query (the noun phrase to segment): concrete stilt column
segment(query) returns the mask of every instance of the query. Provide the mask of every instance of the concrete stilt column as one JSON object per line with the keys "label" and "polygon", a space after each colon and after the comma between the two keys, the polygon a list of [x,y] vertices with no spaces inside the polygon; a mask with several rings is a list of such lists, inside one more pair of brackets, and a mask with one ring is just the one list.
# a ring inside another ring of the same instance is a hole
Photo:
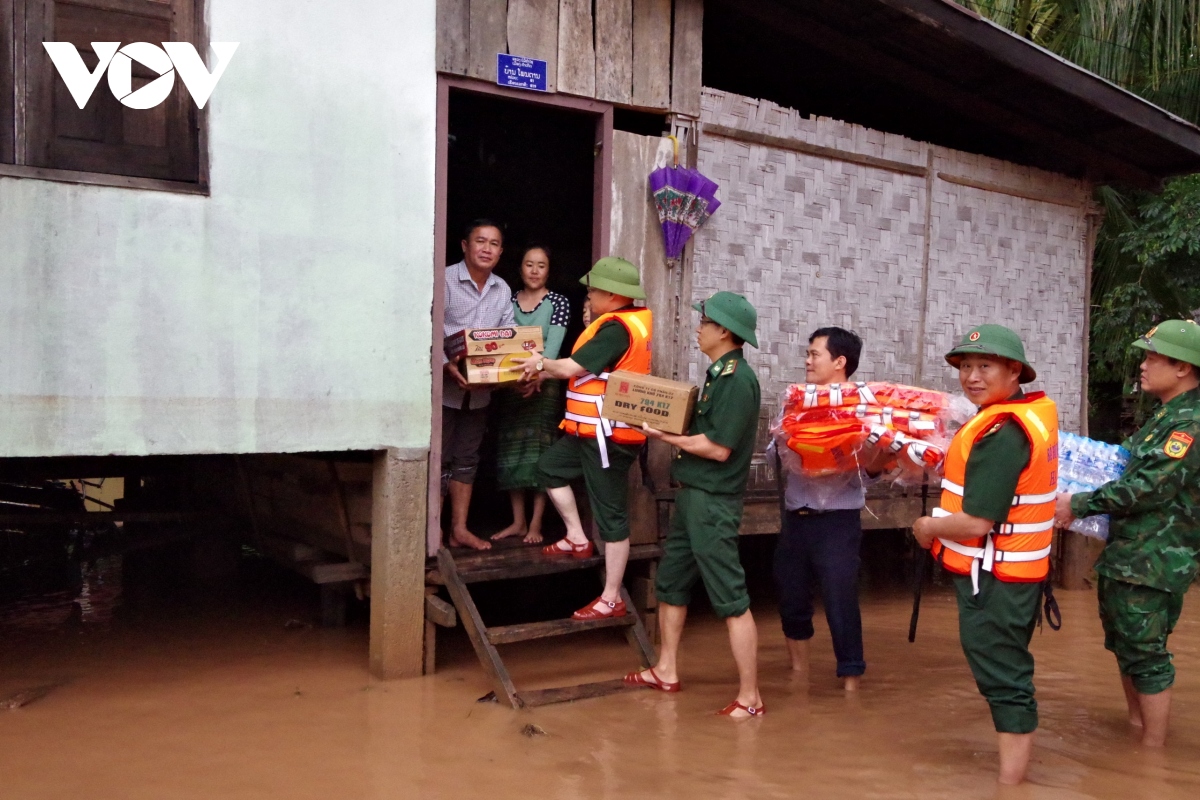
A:
{"label": "concrete stilt column", "polygon": [[384,679],[421,676],[423,667],[424,627],[424,571],[426,552],[426,495],[428,471],[428,451],[424,449],[391,449],[375,454],[372,500],[371,605],[369,659],[371,675]]}

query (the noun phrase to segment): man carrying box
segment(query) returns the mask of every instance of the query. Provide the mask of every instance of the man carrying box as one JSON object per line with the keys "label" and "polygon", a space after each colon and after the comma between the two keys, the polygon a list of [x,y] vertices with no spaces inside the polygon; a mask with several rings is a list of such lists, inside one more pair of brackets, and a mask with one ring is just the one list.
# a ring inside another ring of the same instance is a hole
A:
{"label": "man carrying box", "polygon": [[[469,385],[459,369],[459,358],[451,359],[443,352],[442,439],[441,456],[443,495],[449,494],[452,517],[450,544],[481,550],[490,549],[491,545],[468,531],[467,520],[481,444],[485,433],[490,395],[489,386]],[[503,249],[503,236],[498,226],[487,220],[477,220],[469,225],[461,242],[464,260],[446,269],[445,285],[444,335],[448,337],[468,328],[493,328],[515,326],[510,290],[503,280],[493,274]]]}
{"label": "man carrying box", "polygon": [[756,345],[756,310],[743,296],[720,291],[707,300],[692,306],[702,313],[697,333],[699,348],[711,361],[688,435],[666,434],[643,425],[646,435],[680,448],[671,476],[681,485],[675,496],[675,511],[656,578],[662,646],[656,667],[626,675],[626,683],[667,692],[680,691],[677,656],[692,588],[702,578],[715,613],[725,620],[741,684],[735,701],[717,713],[737,718],[760,717],[766,712],[757,685],[757,633],[738,549],[738,532],[743,510],[743,497],[755,444],[760,404],[760,388],[754,371],[744,359],[742,344]]}
{"label": "man carrying box", "polygon": [[1141,743],[1156,748],[1165,744],[1175,671],[1166,642],[1179,618],[1185,594],[1195,579],[1200,546],[1200,448],[1194,444],[1200,433],[1200,326],[1190,320],[1169,320],[1158,325],[1131,346],[1148,351],[1141,365],[1141,388],[1163,404],[1147,424],[1124,444],[1132,456],[1121,477],[1092,492],[1058,496],[1057,521],[1064,528],[1075,518],[1098,514],[1110,514],[1109,536],[1095,568],[1099,576],[1097,591],[1106,646],[1117,658],[1131,723],[1142,728]]}
{"label": "man carrying box", "polygon": [[628,473],[645,441],[645,435],[625,424],[602,419],[601,410],[609,373],[618,369],[647,376],[651,365],[652,316],[650,310],[633,306],[634,299],[645,299],[637,267],[621,258],[601,258],[581,280],[586,286],[593,321],[578,338],[569,358],[546,359],[536,354],[524,362],[524,381],[552,378],[569,380],[565,418],[560,427],[566,434],[542,454],[538,464],[538,477],[568,528],[565,538],[542,549],[547,556],[585,558],[593,554],[593,545],[583,530],[570,481],[582,477],[605,550],[606,578],[601,597],[574,614],[573,619],[588,620],[627,614],[620,592],[629,553]]}

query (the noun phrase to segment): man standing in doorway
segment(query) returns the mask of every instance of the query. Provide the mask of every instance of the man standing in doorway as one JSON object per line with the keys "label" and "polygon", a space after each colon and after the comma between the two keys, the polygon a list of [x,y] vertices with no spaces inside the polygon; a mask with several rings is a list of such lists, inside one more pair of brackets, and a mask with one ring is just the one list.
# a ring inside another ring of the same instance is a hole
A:
{"label": "man standing in doorway", "polygon": [[1017,334],[1001,325],[981,325],[969,331],[944,358],[958,370],[962,391],[981,409],[957,431],[947,451],[939,507],[913,523],[914,538],[953,574],[958,603],[960,642],[981,694],[987,699],[998,738],[1000,784],[1019,784],[1025,779],[1038,718],[1034,689],[1034,660],[1029,647],[1048,579],[1057,479],[1058,418],[1056,404],[1041,392],[1024,394],[1020,386],[1037,378]]}
{"label": "man standing in doorway", "polygon": [[[793,670],[808,673],[810,641],[814,634],[814,584],[820,584],[826,619],[832,636],[839,677],[846,691],[856,691],[865,668],[858,586],[862,532],[860,513],[865,504],[865,493],[861,472],[820,478],[807,478],[789,472],[786,479],[784,519],[774,558],[774,572],[780,599],[780,616]],[[811,334],[806,359],[806,383],[820,385],[847,382],[858,367],[863,343],[858,335],[839,327],[822,327]],[[877,471],[874,460],[868,466]]]}
{"label": "man standing in doorway", "polygon": [[627,614],[621,595],[623,577],[629,554],[628,473],[646,439],[643,434],[627,425],[602,419],[600,413],[610,371],[619,370],[649,375],[651,364],[652,316],[650,310],[633,306],[634,300],[645,298],[637,267],[621,258],[607,257],[598,261],[580,283],[585,284],[593,320],[579,337],[569,357],[551,360],[536,354],[525,361],[523,381],[535,381],[544,377],[569,380],[565,418],[561,426],[566,434],[541,455],[538,466],[538,482],[543,485],[568,529],[565,538],[542,549],[546,556],[585,558],[593,554],[593,545],[583,529],[570,481],[582,477],[599,533],[605,544],[606,577],[603,592],[594,602],[575,612],[573,619],[590,620]]}
{"label": "man standing in doorway", "polygon": [[[485,433],[490,393],[489,387],[469,385],[460,370],[458,361],[449,360],[443,352],[442,435],[442,469],[443,495],[449,494],[452,518],[450,544],[481,550],[490,549],[491,544],[473,534],[467,527],[468,513],[479,460],[479,451]],[[449,336],[465,329],[515,326],[510,290],[506,283],[493,273],[503,250],[503,235],[498,225],[487,219],[478,219],[466,228],[462,242],[463,260],[447,268],[445,282],[444,336]]]}
{"label": "man standing in doorway", "polygon": [[1175,671],[1166,642],[1180,615],[1184,596],[1196,576],[1200,544],[1200,448],[1194,444],[1200,433],[1200,327],[1194,321],[1170,320],[1160,324],[1131,345],[1148,352],[1141,364],[1141,389],[1163,403],[1147,424],[1124,444],[1132,456],[1121,477],[1092,492],[1058,495],[1057,523],[1066,528],[1074,518],[1098,514],[1110,514],[1109,536],[1095,568],[1099,576],[1097,592],[1106,646],[1117,658],[1131,723],[1142,728],[1142,744],[1158,748],[1165,743]]}
{"label": "man standing in doorway", "polygon": [[760,388],[754,371],[744,359],[743,344],[758,346],[755,334],[757,312],[744,296],[720,291],[707,300],[692,306],[702,314],[697,332],[698,348],[711,360],[687,435],[666,434],[643,425],[644,433],[680,449],[671,474],[680,487],[675,495],[675,510],[656,581],[662,645],[656,667],[626,675],[625,683],[673,693],[680,688],[676,659],[693,587],[702,578],[716,615],[725,620],[740,682],[736,700],[717,713],[735,718],[761,717],[765,712],[757,684],[757,633],[738,549],[739,527],[743,511],[743,497],[754,450],[760,404]]}

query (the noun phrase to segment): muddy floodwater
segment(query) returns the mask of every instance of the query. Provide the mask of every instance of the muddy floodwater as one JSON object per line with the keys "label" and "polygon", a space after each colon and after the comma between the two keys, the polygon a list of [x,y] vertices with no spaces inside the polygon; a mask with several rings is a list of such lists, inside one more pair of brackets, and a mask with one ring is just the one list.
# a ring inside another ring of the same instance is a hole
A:
{"label": "muddy floodwater", "polygon": [[[669,696],[645,691],[523,711],[476,701],[491,689],[460,630],[443,635],[438,674],[421,679],[380,683],[367,676],[365,625],[332,631],[310,627],[282,602],[231,603],[93,625],[86,621],[31,630],[5,628],[0,653],[0,700],[34,687],[50,687],[40,698],[13,710],[0,708],[0,797],[8,799],[319,798],[323,800],[402,798],[830,798],[1196,798],[1200,793],[1200,614],[1190,602],[1172,642],[1179,671],[1169,745],[1160,753],[1141,749],[1128,729],[1113,659],[1103,648],[1092,592],[1060,593],[1065,629],[1034,634],[1041,719],[1029,785],[997,792],[995,735],[957,644],[954,599],[944,588],[926,598],[916,645],[905,642],[910,601],[902,595],[867,597],[864,609],[868,670],[858,697],[845,697],[836,684],[827,630],[819,625],[811,677],[791,676],[773,610],[760,609],[761,673],[767,717],[737,722],[712,714],[734,697],[734,673],[722,625],[708,614],[696,613],[684,637],[681,694]],[[624,639],[610,630],[505,648],[518,687],[532,688],[616,677],[635,665]]]}

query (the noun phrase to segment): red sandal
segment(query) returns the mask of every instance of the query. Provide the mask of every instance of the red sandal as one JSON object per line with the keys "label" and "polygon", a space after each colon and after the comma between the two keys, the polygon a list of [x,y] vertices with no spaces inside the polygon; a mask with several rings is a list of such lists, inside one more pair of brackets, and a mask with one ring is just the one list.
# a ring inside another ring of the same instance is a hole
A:
{"label": "red sandal", "polygon": [[[568,556],[580,559],[591,557],[594,552],[594,545],[590,540],[581,545],[575,544],[565,537],[553,543],[545,546],[541,550],[543,555],[555,557]],[[559,546],[564,543],[566,544],[566,548]]]}
{"label": "red sandal", "polygon": [[629,673],[623,678],[623,682],[629,686],[645,687],[668,693],[676,693],[681,691],[681,683],[677,681],[673,683],[668,683],[661,680],[651,667],[649,671],[652,680],[642,676],[641,671],[636,671]]}
{"label": "red sandal", "polygon": [[[588,621],[613,617],[622,617],[626,615],[626,607],[623,601],[619,599],[615,601],[606,601],[599,597],[591,603],[572,614],[572,620],[583,621]],[[595,608],[599,604],[603,610]]]}
{"label": "red sandal", "polygon": [[749,714],[749,718],[758,718],[766,715],[765,703],[756,708],[746,706],[735,700],[734,702],[717,712],[718,715],[724,715],[729,716],[739,709],[745,711]]}

